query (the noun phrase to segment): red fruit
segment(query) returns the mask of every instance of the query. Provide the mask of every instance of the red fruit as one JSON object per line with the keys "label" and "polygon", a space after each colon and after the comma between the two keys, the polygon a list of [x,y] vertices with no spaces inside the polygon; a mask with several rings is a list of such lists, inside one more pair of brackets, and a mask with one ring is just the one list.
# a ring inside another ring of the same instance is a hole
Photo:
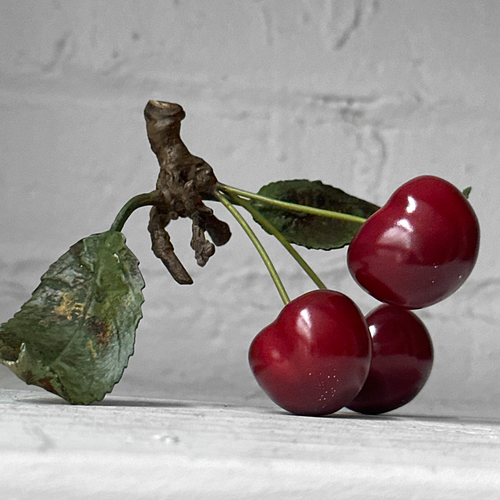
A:
{"label": "red fruit", "polygon": [[372,358],[370,370],[366,381],[360,392],[348,406],[352,410],[367,414],[377,414],[391,411],[408,403],[421,391],[431,372],[433,361],[433,348],[431,339],[423,322],[412,312],[398,307],[384,304],[369,313],[366,318],[372,338]]}
{"label": "red fruit", "polygon": [[416,309],[432,305],[451,295],[462,285],[473,269],[478,255],[480,230],[476,215],[467,200],[459,190],[447,181],[433,176],[421,176],[409,181],[396,190],[386,204],[376,212],[363,224],[350,245],[347,258],[350,272],[359,285],[380,301],[411,309]]}
{"label": "red fruit", "polygon": [[316,290],[305,294],[290,302],[285,306],[275,321],[261,331],[252,342],[249,352],[250,366],[259,385],[275,403],[291,413],[303,415],[324,415],[332,413],[349,404],[363,386],[369,370],[371,354],[371,338],[365,319],[355,303],[349,298],[341,293],[328,290]]}

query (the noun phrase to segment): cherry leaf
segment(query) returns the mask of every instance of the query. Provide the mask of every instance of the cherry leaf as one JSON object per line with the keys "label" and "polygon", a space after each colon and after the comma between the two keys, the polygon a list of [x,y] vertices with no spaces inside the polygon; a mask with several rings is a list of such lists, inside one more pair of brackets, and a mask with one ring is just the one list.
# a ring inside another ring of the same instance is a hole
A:
{"label": "cherry leaf", "polygon": [[144,281],[138,266],[138,260],[125,244],[125,237],[121,232],[108,231],[84,238],[75,244],[48,269],[32,296],[10,320],[0,326],[0,362],[9,367],[16,375],[27,383],[39,386],[60,396],[72,404],[87,404],[102,400],[120,379],[134,350],[135,332],[142,315]]}
{"label": "cherry leaf", "polygon": [[[292,243],[310,248],[327,250],[340,248],[350,243],[360,227],[360,223],[330,218],[293,211],[259,201],[252,200],[252,205],[279,231]],[[310,206],[316,208],[349,214],[364,218],[367,218],[380,208],[376,205],[350,195],[339,189],[318,181],[300,180],[288,180],[270,183],[259,190],[257,194],[286,202]]]}

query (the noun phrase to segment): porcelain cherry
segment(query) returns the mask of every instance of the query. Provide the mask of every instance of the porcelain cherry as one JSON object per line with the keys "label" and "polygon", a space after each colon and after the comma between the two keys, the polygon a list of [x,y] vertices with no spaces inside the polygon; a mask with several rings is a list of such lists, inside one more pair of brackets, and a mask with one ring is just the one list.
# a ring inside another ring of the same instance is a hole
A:
{"label": "porcelain cherry", "polygon": [[361,227],[349,246],[347,260],[350,272],[359,285],[378,300],[410,309],[418,309],[432,305],[450,296],[464,283],[474,267],[478,255],[480,235],[478,220],[470,204],[462,193],[446,180],[428,175],[410,180],[397,189],[385,205],[372,215]]}
{"label": "porcelain cherry", "polygon": [[263,329],[254,339],[249,350],[250,367],[259,385],[275,403],[291,413],[302,415],[326,415],[335,412],[350,403],[363,386],[369,371],[371,355],[371,338],[364,316],[353,301],[341,293],[329,290],[316,290],[307,293],[289,302],[283,309],[275,321]]}
{"label": "porcelain cherry", "polygon": [[408,403],[415,398],[424,386],[430,375],[433,363],[433,346],[431,338],[425,324],[411,311],[395,306],[385,304],[378,307],[368,314],[366,318],[372,338],[372,358],[369,373],[364,385],[360,392],[348,406],[352,410],[367,414],[379,414],[394,410]]}

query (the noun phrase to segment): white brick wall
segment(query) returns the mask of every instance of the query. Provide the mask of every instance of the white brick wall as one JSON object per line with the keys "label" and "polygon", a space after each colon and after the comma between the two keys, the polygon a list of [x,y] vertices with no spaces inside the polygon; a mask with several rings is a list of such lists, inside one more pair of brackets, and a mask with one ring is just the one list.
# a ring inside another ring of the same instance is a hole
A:
{"label": "white brick wall", "polygon": [[[150,97],[181,103],[188,114],[181,133],[191,151],[209,161],[222,182],[253,190],[268,182],[284,178],[317,178],[380,204],[405,180],[425,172],[443,176],[460,187],[473,186],[471,198],[484,232],[479,263],[465,287],[447,301],[419,313],[433,334],[436,351],[435,368],[426,389],[405,411],[497,415],[500,408],[499,367],[500,273],[497,188],[500,184],[500,86],[500,4],[494,0],[417,2],[363,0],[345,1],[170,1],[6,0],[0,6],[0,322],[8,319],[28,297],[49,264],[81,237],[107,229],[121,205],[133,195],[153,189],[158,169],[146,137],[142,111]],[[129,245],[140,259],[147,284],[144,318],[138,331],[136,353],[114,394],[211,399],[216,401],[267,403],[250,374],[245,357],[252,337],[276,316],[282,304],[253,248],[220,206],[216,212],[233,225],[233,239],[203,270],[196,267],[189,248],[189,225],[182,220],[171,225],[175,247],[196,281],[192,287],[177,286],[150,252],[146,208],[136,213],[124,228]],[[376,303],[357,288],[346,272],[343,250],[335,253],[303,252],[328,285],[351,295],[366,312]],[[275,243],[263,236],[293,297],[311,288],[310,283]],[[0,384],[7,387],[24,387],[6,368],[0,367]]]}

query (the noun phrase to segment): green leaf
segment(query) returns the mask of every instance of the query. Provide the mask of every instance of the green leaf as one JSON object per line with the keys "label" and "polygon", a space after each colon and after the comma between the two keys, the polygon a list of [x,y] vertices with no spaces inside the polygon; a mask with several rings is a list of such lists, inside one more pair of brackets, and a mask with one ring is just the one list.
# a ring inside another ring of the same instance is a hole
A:
{"label": "green leaf", "polygon": [[10,320],[0,326],[0,362],[7,366],[26,383],[40,386],[74,404],[88,404],[102,399],[120,379],[134,349],[135,331],[142,316],[142,310],[144,281],[138,267],[138,260],[125,244],[125,237],[121,232],[108,231],[84,238],[75,244],[48,269],[32,296]]}
{"label": "green leaf", "polygon": [[[342,247],[349,244],[360,227],[359,223],[297,212],[275,206],[259,201],[252,200],[252,205],[280,232],[292,243],[314,249],[328,250]],[[286,202],[310,206],[316,208],[349,214],[367,218],[378,210],[378,206],[350,195],[339,189],[325,184],[319,181],[297,180],[289,180],[275,182],[262,187],[257,194]]]}
{"label": "green leaf", "polygon": [[465,188],[462,192],[462,193],[466,199],[468,199],[470,195],[470,193],[472,189],[472,187],[468,186],[470,187]]}

